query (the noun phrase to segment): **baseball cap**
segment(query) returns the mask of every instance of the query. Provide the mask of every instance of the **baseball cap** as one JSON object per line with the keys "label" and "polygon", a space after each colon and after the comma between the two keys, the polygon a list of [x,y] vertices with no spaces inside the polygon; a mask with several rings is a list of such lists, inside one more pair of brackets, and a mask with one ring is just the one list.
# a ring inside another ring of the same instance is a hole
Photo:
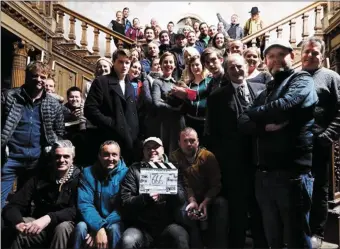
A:
{"label": "baseball cap", "polygon": [[293,50],[293,49],[290,43],[286,40],[281,39],[277,39],[277,40],[272,41],[268,43],[263,52],[264,56],[268,52],[270,48],[275,47],[282,47],[288,49],[291,53]]}
{"label": "baseball cap", "polygon": [[146,139],[145,139],[143,143],[143,145],[144,147],[146,143],[150,141],[153,141],[162,146],[163,146],[163,144],[160,138],[154,137],[150,137]]}

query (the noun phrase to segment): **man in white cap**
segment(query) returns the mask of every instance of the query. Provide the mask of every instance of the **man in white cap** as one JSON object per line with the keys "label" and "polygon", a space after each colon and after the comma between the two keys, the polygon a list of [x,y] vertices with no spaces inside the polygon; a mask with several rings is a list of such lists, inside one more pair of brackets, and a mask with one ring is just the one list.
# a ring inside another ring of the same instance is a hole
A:
{"label": "man in white cap", "polygon": [[265,62],[274,79],[268,83],[267,88],[254,100],[254,104],[239,118],[240,129],[246,132],[254,134],[255,139],[253,145],[254,159],[257,169],[255,180],[255,193],[262,213],[264,228],[269,247],[274,248],[283,248],[286,242],[288,248],[311,248],[307,217],[310,209],[313,184],[313,179],[311,174],[312,158],[313,134],[311,129],[314,122],[313,111],[318,99],[316,93],[313,80],[309,73],[303,71],[294,72],[292,65],[294,56],[292,47],[287,41],[277,40],[268,44],[264,51]]}
{"label": "man in white cap", "polygon": [[163,144],[160,138],[154,137],[149,137],[143,143],[143,161],[135,163],[130,166],[125,178],[121,184],[120,195],[122,206],[122,218],[127,228],[122,237],[122,248],[148,248],[156,246],[160,246],[163,248],[189,248],[189,236],[184,228],[175,222],[175,217],[185,202],[185,192],[179,181],[178,186],[178,190],[176,195],[162,195],[157,193],[143,194],[139,194],[140,173],[140,169],[146,166],[148,162],[159,162],[168,163],[168,159],[164,152]]}

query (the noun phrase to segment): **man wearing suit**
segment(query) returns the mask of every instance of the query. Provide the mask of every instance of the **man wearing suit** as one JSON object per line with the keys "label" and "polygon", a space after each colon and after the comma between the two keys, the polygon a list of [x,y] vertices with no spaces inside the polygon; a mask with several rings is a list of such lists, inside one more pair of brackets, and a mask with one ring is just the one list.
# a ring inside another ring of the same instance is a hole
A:
{"label": "man wearing suit", "polygon": [[[248,199],[253,199],[255,203],[255,197],[249,198],[252,174],[250,164],[251,138],[240,133],[237,128],[237,119],[252,103],[259,92],[266,87],[262,84],[246,82],[246,64],[244,58],[238,54],[231,54],[228,58],[224,70],[226,72],[228,80],[225,85],[215,91],[208,97],[207,102],[208,114],[207,124],[209,131],[209,141],[214,141],[214,145],[209,148],[215,155],[221,167],[222,179],[222,195],[227,198],[229,207],[230,226],[229,235],[229,248],[244,248],[245,238],[245,231],[247,227],[247,215],[249,202],[247,203]],[[258,227],[252,230],[255,248],[265,248],[266,245],[258,241],[266,241],[259,239],[260,235],[255,234],[264,230]],[[262,223],[260,218],[259,221],[253,221],[258,226]],[[256,219],[259,215],[254,215]]]}
{"label": "man wearing suit", "polygon": [[125,49],[119,49],[114,52],[112,57],[113,61],[113,69],[111,74],[98,77],[93,81],[91,88],[85,103],[84,113],[86,118],[93,124],[97,126],[102,132],[96,143],[98,143],[98,149],[100,144],[107,140],[113,140],[118,142],[121,147],[122,155],[127,164],[131,163],[135,160],[137,160],[135,151],[138,151],[138,141],[137,137],[139,132],[139,125],[136,105],[134,95],[134,91],[133,87],[126,76],[130,67],[131,61],[131,55],[129,51]]}

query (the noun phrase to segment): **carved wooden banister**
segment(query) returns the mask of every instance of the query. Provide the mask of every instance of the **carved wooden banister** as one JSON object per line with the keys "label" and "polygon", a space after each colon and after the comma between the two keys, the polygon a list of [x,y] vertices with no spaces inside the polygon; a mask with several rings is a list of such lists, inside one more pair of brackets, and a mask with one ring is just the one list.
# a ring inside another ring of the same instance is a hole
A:
{"label": "carved wooden banister", "polygon": [[[255,39],[268,33],[272,31],[279,30],[280,32],[280,27],[281,27],[286,24],[291,23],[291,21],[295,19],[300,18],[304,15],[309,15],[305,13],[307,13],[311,11],[311,10],[315,10],[317,15],[316,19],[320,17],[319,13],[320,13],[318,8],[321,8],[321,6],[327,5],[327,1],[318,1],[309,5],[278,21],[272,24],[253,34],[247,36],[242,39],[243,44],[244,43],[248,43]],[[316,20],[316,31],[320,31],[320,24],[318,20]]]}
{"label": "carved wooden banister", "polygon": [[[62,5],[58,4],[54,4],[53,7],[54,11],[61,13],[66,14],[77,20],[78,20],[84,24],[94,28],[96,30],[95,37],[97,34],[97,30],[99,35],[100,32],[101,33],[112,36],[112,37],[122,41],[127,44],[129,44],[129,45],[134,43],[134,40],[131,39],[102,25],[68,8]],[[59,28],[58,32],[56,33],[61,33]],[[58,23],[60,28],[62,25]],[[84,27],[83,25],[83,29],[84,31]]]}

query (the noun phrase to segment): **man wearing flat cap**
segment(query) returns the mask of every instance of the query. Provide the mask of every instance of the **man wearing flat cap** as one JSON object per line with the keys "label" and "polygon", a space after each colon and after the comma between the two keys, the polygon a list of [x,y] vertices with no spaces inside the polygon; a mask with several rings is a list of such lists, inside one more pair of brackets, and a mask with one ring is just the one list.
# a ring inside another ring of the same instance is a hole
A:
{"label": "man wearing flat cap", "polygon": [[253,134],[254,142],[252,148],[254,152],[254,163],[257,169],[255,180],[255,192],[262,214],[265,233],[270,248],[283,248],[285,242],[288,248],[311,248],[307,215],[310,211],[313,180],[311,173],[313,140],[312,126],[314,122],[313,111],[318,99],[316,93],[313,80],[310,74],[304,71],[294,72],[292,65],[294,57],[293,50],[289,42],[281,40],[276,40],[267,45],[264,51],[265,63],[274,79],[267,84],[267,88],[254,100],[253,105],[239,117],[239,128],[244,132]]}

